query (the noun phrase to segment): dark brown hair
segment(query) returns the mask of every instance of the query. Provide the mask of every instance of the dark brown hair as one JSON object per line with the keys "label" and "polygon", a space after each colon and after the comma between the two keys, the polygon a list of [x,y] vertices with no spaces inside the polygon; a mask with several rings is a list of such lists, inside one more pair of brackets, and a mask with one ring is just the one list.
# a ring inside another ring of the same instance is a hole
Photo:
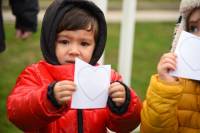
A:
{"label": "dark brown hair", "polygon": [[64,30],[78,30],[83,29],[85,30],[94,32],[94,37],[95,41],[97,41],[98,31],[98,22],[96,18],[90,13],[87,10],[76,7],[73,8],[66,12],[62,19],[57,28],[57,33],[58,33]]}

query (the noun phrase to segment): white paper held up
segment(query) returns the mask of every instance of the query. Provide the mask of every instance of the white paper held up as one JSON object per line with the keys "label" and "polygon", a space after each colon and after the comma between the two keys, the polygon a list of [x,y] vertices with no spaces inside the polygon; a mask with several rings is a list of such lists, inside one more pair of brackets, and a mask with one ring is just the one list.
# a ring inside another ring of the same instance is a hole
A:
{"label": "white paper held up", "polygon": [[76,57],[75,64],[75,72],[74,81],[77,87],[77,89],[75,93],[73,94],[72,99],[71,108],[78,109],[86,109],[101,108],[105,108],[107,103],[108,95],[108,89],[110,85],[111,66],[109,65],[107,65],[93,66],[77,58]]}
{"label": "white paper held up", "polygon": [[175,52],[177,56],[177,69],[174,71],[170,72],[170,75],[174,76],[179,77],[196,80],[200,80],[200,37],[194,35],[185,31],[182,31],[176,47]]}

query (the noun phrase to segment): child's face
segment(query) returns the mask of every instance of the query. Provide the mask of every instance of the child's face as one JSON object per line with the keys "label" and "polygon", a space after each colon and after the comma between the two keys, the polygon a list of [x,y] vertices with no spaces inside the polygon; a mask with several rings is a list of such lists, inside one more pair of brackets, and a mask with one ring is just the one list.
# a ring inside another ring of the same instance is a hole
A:
{"label": "child's face", "polygon": [[188,20],[188,32],[189,32],[195,35],[200,36],[200,8],[196,9],[195,9],[190,16]]}
{"label": "child's face", "polygon": [[95,47],[95,43],[94,34],[92,31],[80,30],[74,30],[72,31],[66,30],[63,31],[57,34],[56,47],[56,57],[57,57],[60,64],[64,64],[73,63],[75,62],[75,58],[77,57],[88,63],[90,61]]}

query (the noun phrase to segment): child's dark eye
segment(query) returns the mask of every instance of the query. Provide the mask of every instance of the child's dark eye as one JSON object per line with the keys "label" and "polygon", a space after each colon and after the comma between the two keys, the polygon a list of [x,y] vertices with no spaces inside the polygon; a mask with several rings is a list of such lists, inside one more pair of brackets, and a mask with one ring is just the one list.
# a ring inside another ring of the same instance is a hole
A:
{"label": "child's dark eye", "polygon": [[65,45],[69,44],[69,41],[67,40],[58,40],[58,43],[64,44]]}
{"label": "child's dark eye", "polygon": [[195,26],[190,26],[189,28],[189,32],[192,33],[198,32],[198,28]]}
{"label": "child's dark eye", "polygon": [[82,42],[81,45],[84,46],[89,46],[90,44],[86,42]]}

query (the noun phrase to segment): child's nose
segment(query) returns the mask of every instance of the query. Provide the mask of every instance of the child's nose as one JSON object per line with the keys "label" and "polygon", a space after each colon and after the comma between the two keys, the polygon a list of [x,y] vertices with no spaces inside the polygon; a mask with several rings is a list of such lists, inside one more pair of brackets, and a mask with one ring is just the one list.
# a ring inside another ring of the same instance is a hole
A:
{"label": "child's nose", "polygon": [[72,45],[69,52],[70,55],[77,56],[80,54],[78,46],[74,45]]}

